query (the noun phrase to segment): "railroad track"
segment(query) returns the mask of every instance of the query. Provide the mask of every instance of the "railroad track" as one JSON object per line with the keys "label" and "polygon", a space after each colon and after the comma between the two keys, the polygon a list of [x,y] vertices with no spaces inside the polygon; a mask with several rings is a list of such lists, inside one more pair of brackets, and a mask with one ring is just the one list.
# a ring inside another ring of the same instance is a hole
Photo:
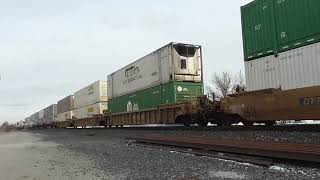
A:
{"label": "railroad track", "polygon": [[[181,126],[171,126],[149,127],[143,126],[135,127],[122,127],[114,128],[116,127],[110,128],[93,128],[91,129],[110,130],[119,129],[128,130],[132,130],[153,131],[285,131],[306,132],[320,132],[320,124],[302,124],[298,125],[283,125],[267,126],[263,125],[249,126],[243,126],[239,125],[231,126],[210,126],[206,127],[194,126],[187,127]],[[76,128],[80,130],[83,128]],[[71,128],[69,129],[73,129],[75,128]]]}
{"label": "railroad track", "polygon": [[210,156],[218,158],[250,163],[263,166],[270,166],[277,160],[285,160],[285,162],[301,162],[305,165],[309,163],[320,165],[320,144],[305,144],[293,143],[273,142],[246,140],[237,140],[215,139],[203,137],[192,137],[170,136],[153,135],[151,136],[135,137],[131,138],[137,145],[148,146],[155,148],[162,148],[199,155]]}

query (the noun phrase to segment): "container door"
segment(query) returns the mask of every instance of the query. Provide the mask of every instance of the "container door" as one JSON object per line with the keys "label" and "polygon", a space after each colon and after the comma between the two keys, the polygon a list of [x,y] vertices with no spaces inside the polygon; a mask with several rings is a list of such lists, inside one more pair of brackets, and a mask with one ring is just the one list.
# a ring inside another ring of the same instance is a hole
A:
{"label": "container door", "polygon": [[281,85],[283,90],[293,89],[314,86],[320,86],[320,78],[319,74],[320,70],[320,43],[316,44],[310,45],[305,47],[299,48],[282,53],[279,55],[280,73]]}
{"label": "container door", "polygon": [[171,82],[166,84],[165,84],[161,86],[161,104],[165,104],[174,103],[176,102],[175,89],[175,82]]}
{"label": "container door", "polygon": [[281,85],[280,79],[279,64],[279,60],[275,58],[275,57],[271,55],[257,60],[247,61],[245,63],[245,67],[247,90],[250,91],[260,90],[264,89],[275,88],[282,88]]}
{"label": "container door", "polygon": [[276,42],[275,35],[275,25],[273,17],[274,13],[273,14],[274,9],[272,0],[257,0],[241,8],[242,24],[243,40],[244,48],[245,60],[250,60],[255,59],[259,57],[274,53],[276,47],[275,46]]}
{"label": "container door", "polygon": [[276,0],[275,3],[275,15],[277,30],[277,37],[279,44],[280,51],[284,51],[302,46],[313,43],[320,40],[320,0]]}
{"label": "container door", "polygon": [[107,84],[108,82],[107,86],[108,90],[107,89],[107,94],[108,100],[113,98],[113,75],[109,75],[107,78]]}
{"label": "container door", "polygon": [[175,80],[182,81],[201,81],[201,60],[200,47],[198,47],[190,45],[178,44],[174,44],[173,47],[173,59],[175,67]]}

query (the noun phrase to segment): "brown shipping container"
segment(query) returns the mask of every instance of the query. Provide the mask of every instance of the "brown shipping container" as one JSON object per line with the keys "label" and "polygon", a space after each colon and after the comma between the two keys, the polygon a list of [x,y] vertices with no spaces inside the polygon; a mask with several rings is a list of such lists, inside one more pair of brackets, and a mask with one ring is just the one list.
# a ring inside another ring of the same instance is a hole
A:
{"label": "brown shipping container", "polygon": [[74,97],[75,96],[71,95],[67,97],[59,101],[58,100],[57,108],[57,112],[58,114],[70,111],[74,109]]}

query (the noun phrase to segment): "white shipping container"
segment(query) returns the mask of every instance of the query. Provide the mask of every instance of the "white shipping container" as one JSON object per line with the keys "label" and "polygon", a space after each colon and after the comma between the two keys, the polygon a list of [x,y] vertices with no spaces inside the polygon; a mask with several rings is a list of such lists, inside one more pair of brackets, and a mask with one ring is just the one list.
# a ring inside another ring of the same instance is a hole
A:
{"label": "white shipping container", "polygon": [[27,117],[26,119],[25,117],[25,122],[31,122],[31,117]]}
{"label": "white shipping container", "polygon": [[32,126],[33,124],[32,120],[31,122],[31,117],[27,117],[26,119],[25,117],[25,125],[27,128]]}
{"label": "white shipping container", "polygon": [[44,119],[44,123],[47,124],[51,124],[55,121],[55,117],[53,116],[49,117],[45,117]]}
{"label": "white shipping container", "polygon": [[307,87],[315,86],[320,85],[320,43],[316,43],[311,45],[281,53],[276,57],[272,55],[267,57],[245,62],[246,79],[247,89],[248,91],[252,91],[271,88],[279,88],[285,90]]}
{"label": "white shipping container", "polygon": [[44,118],[55,116],[56,116],[57,112],[57,105],[55,104],[53,104],[44,109]]}
{"label": "white shipping container", "polygon": [[31,117],[31,121],[34,123],[36,123],[39,118],[38,117],[38,113],[35,113],[30,116]]}
{"label": "white shipping container", "polygon": [[35,124],[38,125],[43,125],[44,121],[44,118],[40,118],[36,120]]}
{"label": "white shipping container", "polygon": [[27,117],[25,120],[24,126],[27,128],[29,128],[33,126],[34,124],[34,123],[31,119],[31,117]]}
{"label": "white shipping container", "polygon": [[181,81],[202,82],[202,69],[201,46],[183,44],[179,43],[171,43],[155,51],[132,63],[108,76],[108,98],[111,99],[134,92],[170,82],[171,81]]}
{"label": "white shipping container", "polygon": [[94,104],[101,101],[107,101],[107,81],[97,81],[92,84],[78,91],[74,94],[74,107],[75,109],[89,105]]}
{"label": "white shipping container", "polygon": [[58,101],[57,106],[57,113],[61,113],[73,110],[74,108],[74,95],[70,95]]}
{"label": "white shipping container", "polygon": [[79,108],[74,110],[74,115],[77,119],[88,118],[93,116],[94,115],[103,114],[103,111],[108,109],[108,105],[107,102],[100,102],[98,103],[97,103],[83,107]]}
{"label": "white shipping container", "polygon": [[38,114],[38,118],[44,118],[44,109],[43,109],[39,111]]}
{"label": "white shipping container", "polygon": [[58,122],[65,121],[69,119],[72,119],[74,115],[74,112],[73,111],[70,111],[66,112],[57,114],[56,122],[57,121]]}

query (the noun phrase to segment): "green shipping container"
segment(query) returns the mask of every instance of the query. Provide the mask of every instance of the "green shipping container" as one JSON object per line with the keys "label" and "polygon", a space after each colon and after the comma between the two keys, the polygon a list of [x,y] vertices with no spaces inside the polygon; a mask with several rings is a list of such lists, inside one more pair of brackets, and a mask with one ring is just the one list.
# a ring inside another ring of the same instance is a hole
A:
{"label": "green shipping container", "polygon": [[251,3],[241,8],[242,23],[242,27],[244,46],[244,53],[245,57],[249,60],[264,55],[272,54],[274,52],[275,40],[275,29],[273,21],[273,6],[272,1],[268,0],[259,0]]}
{"label": "green shipping container", "polygon": [[277,35],[279,51],[280,52],[310,44],[316,42],[320,41],[320,0],[275,0],[275,18],[277,30]]}
{"label": "green shipping container", "polygon": [[242,7],[241,8],[242,24],[244,51],[245,60],[251,60],[277,53],[300,47],[320,41],[320,0],[256,0]]}
{"label": "green shipping container", "polygon": [[147,89],[143,90],[130,94],[111,99],[109,100],[108,105],[108,111],[112,113],[127,112],[135,111],[153,108],[159,107],[161,105],[189,101],[203,95],[203,83],[181,82],[172,82]]}

